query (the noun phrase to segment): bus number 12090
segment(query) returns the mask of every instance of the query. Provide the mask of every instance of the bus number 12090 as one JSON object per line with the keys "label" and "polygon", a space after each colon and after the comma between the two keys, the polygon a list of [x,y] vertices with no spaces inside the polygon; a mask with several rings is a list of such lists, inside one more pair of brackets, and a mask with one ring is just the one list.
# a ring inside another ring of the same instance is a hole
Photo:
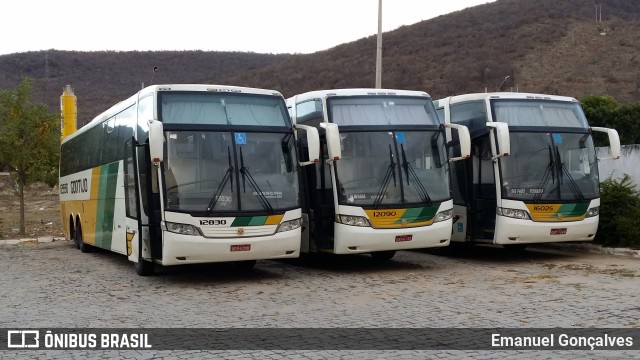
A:
{"label": "bus number 12090", "polygon": [[395,217],[396,215],[396,211],[374,211],[373,214],[374,217]]}

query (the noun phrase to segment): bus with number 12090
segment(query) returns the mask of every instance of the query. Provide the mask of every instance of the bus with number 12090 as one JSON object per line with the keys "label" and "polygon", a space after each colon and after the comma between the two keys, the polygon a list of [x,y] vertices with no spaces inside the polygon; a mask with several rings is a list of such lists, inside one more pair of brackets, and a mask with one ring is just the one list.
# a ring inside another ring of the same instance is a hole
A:
{"label": "bus with number 12090", "polygon": [[[334,89],[306,92],[287,99],[287,104],[294,123],[312,126],[319,130],[321,147],[320,161],[304,170],[304,183],[302,253],[360,254],[367,253],[379,260],[391,259],[398,250],[448,246],[452,229],[452,203],[449,179],[449,161],[465,159],[469,154],[469,134],[466,127],[454,124],[446,125],[440,122],[430,97],[426,92],[394,89]],[[460,152],[456,156],[448,157],[444,130],[452,130],[458,135]]]}
{"label": "bus with number 12090", "polygon": [[[62,140],[59,178],[61,211],[65,235],[84,253],[96,247],[124,254],[133,262],[138,275],[152,275],[155,266],[218,262],[234,262],[243,268],[251,268],[258,259],[296,258],[300,254],[301,218],[299,167],[317,162],[319,145],[316,129],[291,123],[283,96],[278,91],[234,86],[181,84],[149,86],[97,116],[89,123]],[[308,145],[307,162],[298,162],[295,132],[304,127]]]}

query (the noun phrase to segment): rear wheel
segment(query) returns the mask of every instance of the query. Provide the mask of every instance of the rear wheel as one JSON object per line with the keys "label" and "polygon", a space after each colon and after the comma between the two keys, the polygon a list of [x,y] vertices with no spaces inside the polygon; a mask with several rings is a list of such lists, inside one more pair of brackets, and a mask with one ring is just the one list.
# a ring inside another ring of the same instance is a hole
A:
{"label": "rear wheel", "polygon": [[376,260],[383,261],[387,261],[394,257],[396,253],[396,251],[378,251],[380,252],[375,252],[371,253],[372,258]]}
{"label": "rear wheel", "polygon": [[69,230],[70,240],[73,241],[74,247],[77,249],[81,248],[77,239],[76,233],[76,229],[74,225],[74,223],[72,219],[70,219],[69,224]]}
{"label": "rear wheel", "polygon": [[82,228],[80,223],[78,223],[76,227],[75,236],[75,241],[77,245],[76,245],[81,252],[86,253],[92,252],[92,248],[91,245],[84,243],[83,238]]}

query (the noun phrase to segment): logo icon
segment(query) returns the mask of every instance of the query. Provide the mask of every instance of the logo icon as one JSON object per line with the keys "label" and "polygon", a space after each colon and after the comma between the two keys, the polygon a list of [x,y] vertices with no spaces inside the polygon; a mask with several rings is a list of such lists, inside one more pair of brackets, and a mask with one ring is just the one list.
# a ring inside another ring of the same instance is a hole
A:
{"label": "logo icon", "polygon": [[244,235],[245,230],[243,229],[245,228],[238,228],[236,231],[238,236],[240,236]]}
{"label": "logo icon", "polygon": [[7,330],[7,348],[39,348],[39,330]]}

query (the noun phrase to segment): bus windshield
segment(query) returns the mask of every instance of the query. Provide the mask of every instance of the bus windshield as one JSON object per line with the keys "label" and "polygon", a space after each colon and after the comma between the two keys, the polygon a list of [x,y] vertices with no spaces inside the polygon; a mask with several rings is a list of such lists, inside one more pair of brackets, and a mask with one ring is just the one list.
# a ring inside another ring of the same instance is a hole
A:
{"label": "bus windshield", "polygon": [[253,95],[225,92],[220,93],[186,92],[172,92],[170,93],[160,93],[160,103],[161,121],[166,124],[230,125],[241,126],[264,126],[291,127],[291,125],[284,101],[281,97],[275,96]]}
{"label": "bus windshield", "polygon": [[500,159],[502,179],[502,198],[533,202],[587,200],[599,197],[599,178],[594,146],[592,136],[588,133],[535,132],[511,131],[511,155]]}
{"label": "bus windshield", "polygon": [[432,131],[341,131],[342,157],[337,163],[336,175],[338,186],[338,202],[345,205],[376,207],[403,204],[440,202],[450,198],[448,175],[449,169],[444,144],[444,136],[440,130]]}
{"label": "bus windshield", "polygon": [[332,122],[342,126],[367,125],[365,126],[378,125],[427,125],[436,126],[440,124],[434,107],[430,98],[421,98],[390,96],[373,96],[357,97],[354,96],[350,97],[333,97],[328,100],[329,116]]}
{"label": "bus windshield", "polygon": [[494,121],[507,123],[510,127],[528,126],[539,127],[560,127],[587,128],[587,120],[578,102],[572,102],[530,99],[492,99],[491,103]]}
{"label": "bus windshield", "polygon": [[166,187],[165,192],[166,210],[216,213],[217,212],[261,211],[266,213],[298,207],[298,178],[294,137],[292,132],[282,133],[191,131],[166,131],[166,150],[164,166]]}

